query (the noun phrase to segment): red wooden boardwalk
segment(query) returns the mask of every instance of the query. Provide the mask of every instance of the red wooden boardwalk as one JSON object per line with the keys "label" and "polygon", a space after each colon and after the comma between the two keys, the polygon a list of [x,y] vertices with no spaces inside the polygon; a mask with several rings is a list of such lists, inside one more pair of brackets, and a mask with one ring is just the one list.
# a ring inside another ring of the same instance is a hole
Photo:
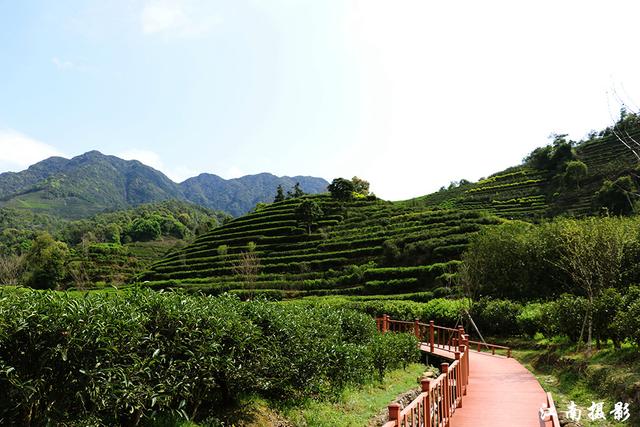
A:
{"label": "red wooden boardwalk", "polygon": [[[554,427],[560,426],[551,395],[543,390],[535,376],[513,358],[470,350],[470,346],[489,349],[493,353],[497,350],[506,351],[509,357],[512,351],[507,347],[471,341],[461,327],[457,329],[437,326],[432,322],[428,324],[392,320],[386,315],[377,319],[378,327],[382,332],[413,332],[421,343],[421,350],[451,360],[451,363],[442,363],[440,377],[430,380],[422,379],[422,393],[403,409],[397,404],[389,405],[389,420],[383,427],[501,427],[539,427],[548,423]],[[545,422],[540,422],[540,408],[546,410]]]}
{"label": "red wooden boardwalk", "polygon": [[547,401],[546,394],[535,377],[515,359],[469,351],[471,371],[469,378],[468,393],[464,398],[462,407],[457,409],[451,420],[451,427],[497,427],[501,426],[518,427],[539,427],[540,423],[537,410]]}

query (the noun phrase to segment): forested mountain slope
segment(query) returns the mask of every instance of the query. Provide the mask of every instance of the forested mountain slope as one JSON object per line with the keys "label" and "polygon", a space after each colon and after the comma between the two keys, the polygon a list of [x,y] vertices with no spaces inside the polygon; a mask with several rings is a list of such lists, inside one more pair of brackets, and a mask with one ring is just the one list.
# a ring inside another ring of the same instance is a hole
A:
{"label": "forested mountain slope", "polygon": [[0,174],[0,207],[5,207],[55,215],[69,219],[83,218],[100,212],[124,209],[142,204],[174,199],[188,201],[210,209],[225,211],[233,215],[245,214],[258,203],[272,201],[278,184],[289,190],[298,182],[304,192],[311,193],[324,192],[328,183],[324,179],[311,177],[279,177],[266,173],[227,180],[211,174],[202,174],[178,184],[172,181],[162,173],[135,160],[129,161],[95,151],[91,151],[71,159],[53,157],[40,162],[21,172],[9,172]]}

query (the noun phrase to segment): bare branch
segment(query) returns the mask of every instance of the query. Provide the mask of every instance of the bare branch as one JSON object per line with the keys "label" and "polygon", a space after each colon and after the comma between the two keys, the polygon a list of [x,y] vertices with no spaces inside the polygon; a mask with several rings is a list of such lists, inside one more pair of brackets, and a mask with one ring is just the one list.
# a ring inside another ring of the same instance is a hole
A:
{"label": "bare branch", "polygon": [[18,284],[24,271],[25,261],[25,255],[8,255],[6,256],[0,257],[0,285],[5,285],[14,286]]}

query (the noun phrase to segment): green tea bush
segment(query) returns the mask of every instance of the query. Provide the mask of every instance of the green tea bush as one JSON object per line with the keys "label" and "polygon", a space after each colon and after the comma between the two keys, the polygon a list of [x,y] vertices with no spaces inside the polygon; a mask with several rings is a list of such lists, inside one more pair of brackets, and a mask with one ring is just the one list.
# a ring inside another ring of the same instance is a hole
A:
{"label": "green tea bush", "polygon": [[[576,343],[583,329],[584,320],[588,309],[588,302],[585,297],[580,297],[570,294],[564,294],[551,303],[544,306],[544,315],[547,320],[546,330],[544,332],[546,336],[563,335]],[[584,331],[586,337],[586,327]]]}
{"label": "green tea bush", "polygon": [[618,330],[615,320],[619,311],[623,306],[623,296],[615,288],[607,288],[594,300],[593,315],[593,332],[599,348],[601,341],[607,342],[611,338],[615,345],[619,347],[622,331]]}
{"label": "green tea bush", "polygon": [[626,293],[623,297],[621,306],[615,315],[612,326],[616,334],[614,341],[614,345],[626,338],[628,338],[640,348],[640,286],[634,285],[629,287]]}
{"label": "green tea bush", "polygon": [[517,321],[518,330],[523,334],[532,337],[537,333],[545,330],[547,319],[545,315],[547,309],[545,308],[547,304],[539,303],[531,303],[523,306],[521,311],[517,314],[516,323]]}
{"label": "green tea bush", "polygon": [[371,317],[345,307],[325,305],[275,303],[262,300],[242,303],[235,295],[209,297],[135,289],[127,293],[96,293],[80,298],[54,292],[0,292],[0,425],[134,425],[158,412],[184,418],[201,419],[215,414],[217,409],[237,401],[241,395],[255,394],[274,399],[294,399],[338,393],[346,384],[361,384],[415,357],[415,339],[403,335],[381,338]]}
{"label": "green tea bush", "polygon": [[400,334],[388,333],[375,336],[373,350],[373,358],[379,378],[383,377],[385,371],[406,366],[409,361],[417,361],[419,357],[419,351],[417,345],[417,340],[415,336],[410,334]]}
{"label": "green tea bush", "polygon": [[638,347],[640,347],[640,300],[636,300],[630,304],[627,310],[619,316],[617,320],[618,330],[625,331],[625,335]]}
{"label": "green tea bush", "polygon": [[472,315],[477,325],[483,333],[491,335],[515,335],[519,333],[518,322],[517,323],[518,316],[522,310],[522,305],[508,300],[493,300],[484,298],[473,304]]}

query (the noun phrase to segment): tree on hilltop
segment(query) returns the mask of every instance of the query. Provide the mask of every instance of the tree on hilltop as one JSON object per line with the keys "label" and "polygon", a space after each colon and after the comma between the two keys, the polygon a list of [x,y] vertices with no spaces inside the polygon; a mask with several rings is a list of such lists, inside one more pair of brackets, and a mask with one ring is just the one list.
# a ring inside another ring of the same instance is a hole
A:
{"label": "tree on hilltop", "polygon": [[370,186],[369,182],[360,178],[359,179],[356,175],[351,180],[354,186],[354,192],[361,195],[366,196],[370,194],[369,190]]}
{"label": "tree on hilltop", "polygon": [[276,195],[274,199],[274,203],[281,202],[285,200],[285,196],[283,187],[281,186],[283,185],[278,185],[276,191]]}
{"label": "tree on hilltop", "polygon": [[305,195],[306,193],[301,189],[300,184],[301,183],[297,182],[296,183],[292,189],[287,191],[287,199],[292,199],[299,198]]}
{"label": "tree on hilltop", "polygon": [[566,163],[575,159],[575,154],[573,149],[574,141],[566,139],[567,134],[553,134],[549,137],[554,139],[552,144],[537,148],[530,153],[524,160],[525,164],[540,170],[557,171],[561,171]]}
{"label": "tree on hilltop", "polygon": [[305,195],[306,193],[301,189],[299,181],[298,183],[297,181],[293,188],[293,198],[299,198]]}
{"label": "tree on hilltop", "polygon": [[601,136],[609,135],[613,134],[617,140],[623,144],[629,151],[631,151],[640,164],[640,138],[638,138],[637,132],[640,125],[640,112],[629,112],[624,102],[620,100],[622,104],[618,121],[601,133]]}
{"label": "tree on hilltop", "polygon": [[353,195],[355,188],[355,186],[353,182],[344,178],[335,178],[329,186],[327,187],[333,198],[343,201],[347,201],[353,199]]}

